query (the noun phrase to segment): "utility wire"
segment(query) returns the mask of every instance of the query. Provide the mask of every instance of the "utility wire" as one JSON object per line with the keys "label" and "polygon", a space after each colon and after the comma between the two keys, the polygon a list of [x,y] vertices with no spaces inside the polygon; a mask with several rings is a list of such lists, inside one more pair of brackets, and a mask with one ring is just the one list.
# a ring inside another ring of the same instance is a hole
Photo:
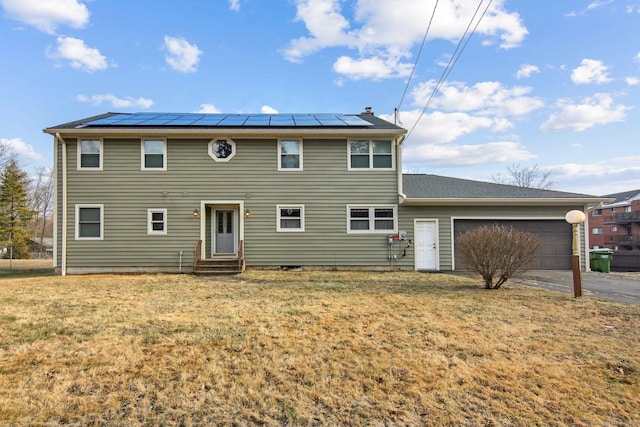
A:
{"label": "utility wire", "polygon": [[416,58],[414,65],[412,69],[409,77],[405,86],[404,91],[396,109],[396,111],[399,111],[401,107],[411,81],[415,71],[422,51],[427,39],[433,20],[438,4],[438,0],[436,0],[428,25],[418,52]]}
{"label": "utility wire", "polygon": [[485,0],[481,0],[465,31],[452,55],[439,80],[433,90],[420,114],[412,127],[406,135],[405,140],[409,137],[414,130],[426,111],[430,105],[433,99],[439,91],[448,76],[472,37],[483,18],[491,5],[493,0],[489,0],[487,5],[482,14],[476,23],[468,38],[465,38],[470,28],[484,1]]}

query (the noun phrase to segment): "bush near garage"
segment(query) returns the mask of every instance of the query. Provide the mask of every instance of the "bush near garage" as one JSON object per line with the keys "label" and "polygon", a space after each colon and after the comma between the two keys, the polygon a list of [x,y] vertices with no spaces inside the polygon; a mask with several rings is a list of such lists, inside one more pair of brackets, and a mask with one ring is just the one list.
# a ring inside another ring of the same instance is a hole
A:
{"label": "bush near garage", "polygon": [[471,270],[481,275],[486,289],[497,289],[517,272],[526,269],[534,258],[539,246],[539,239],[535,234],[521,231],[503,225],[493,224],[472,230],[461,235],[457,242],[460,253]]}

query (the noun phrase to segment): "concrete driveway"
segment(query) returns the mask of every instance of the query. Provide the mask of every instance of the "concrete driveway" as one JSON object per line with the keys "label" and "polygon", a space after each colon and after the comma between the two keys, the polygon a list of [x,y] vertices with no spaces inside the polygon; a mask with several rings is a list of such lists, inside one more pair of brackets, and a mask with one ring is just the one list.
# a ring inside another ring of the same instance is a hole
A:
{"label": "concrete driveway", "polygon": [[[636,305],[640,305],[640,273],[619,273],[581,272],[583,298],[590,297]],[[512,282],[531,286],[540,287],[573,295],[573,278],[571,270],[559,271],[536,270],[524,272],[510,279]]]}

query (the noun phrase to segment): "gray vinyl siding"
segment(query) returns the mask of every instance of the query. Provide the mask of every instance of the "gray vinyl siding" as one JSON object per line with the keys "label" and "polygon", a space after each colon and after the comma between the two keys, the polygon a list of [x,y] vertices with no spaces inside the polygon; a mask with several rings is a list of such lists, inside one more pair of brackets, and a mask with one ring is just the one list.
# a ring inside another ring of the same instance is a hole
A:
{"label": "gray vinyl siding", "polygon": [[[453,265],[452,218],[484,218],[507,219],[562,219],[568,210],[577,209],[584,209],[585,206],[458,206],[399,206],[399,230],[407,231],[407,239],[415,241],[414,230],[414,219],[438,219],[438,233],[439,245],[438,250],[440,271],[452,271]],[[413,245],[406,252],[406,256],[399,258],[398,265],[402,270],[414,270],[414,250]],[[584,240],[583,231],[581,235]]]}
{"label": "gray vinyl siding", "polygon": [[[68,270],[99,268],[157,268],[163,270],[177,270],[181,250],[183,269],[189,270],[193,262],[193,247],[200,234],[201,220],[193,217],[191,212],[203,201],[227,200],[242,201],[252,215],[244,220],[245,259],[248,266],[312,265],[321,266],[388,266],[386,241],[384,234],[356,235],[347,234],[347,204],[394,205],[397,201],[397,174],[392,170],[348,171],[347,141],[305,139],[303,145],[304,171],[278,171],[277,140],[246,140],[233,138],[236,143],[236,154],[229,162],[215,162],[207,153],[209,139],[167,139],[167,171],[140,171],[140,139],[105,139],[103,146],[103,171],[77,171],[76,139],[67,139],[67,266]],[[75,240],[75,208],[77,204],[104,204],[104,240]],[[278,205],[305,205],[305,231],[297,233],[276,232],[276,209]],[[149,208],[167,209],[167,235],[147,235],[147,212]]]}

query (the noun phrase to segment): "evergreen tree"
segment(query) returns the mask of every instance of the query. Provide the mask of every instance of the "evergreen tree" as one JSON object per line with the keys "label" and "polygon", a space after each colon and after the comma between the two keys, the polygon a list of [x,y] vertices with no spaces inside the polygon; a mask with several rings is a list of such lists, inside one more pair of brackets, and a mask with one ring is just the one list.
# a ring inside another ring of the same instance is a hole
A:
{"label": "evergreen tree", "polygon": [[7,257],[11,255],[16,259],[21,258],[30,258],[30,254],[28,248],[28,239],[30,231],[29,225],[35,213],[29,208],[29,200],[28,196],[29,180],[27,173],[21,170],[18,164],[15,160],[10,160],[0,176],[0,238],[8,245],[13,245],[13,252],[7,251]]}

